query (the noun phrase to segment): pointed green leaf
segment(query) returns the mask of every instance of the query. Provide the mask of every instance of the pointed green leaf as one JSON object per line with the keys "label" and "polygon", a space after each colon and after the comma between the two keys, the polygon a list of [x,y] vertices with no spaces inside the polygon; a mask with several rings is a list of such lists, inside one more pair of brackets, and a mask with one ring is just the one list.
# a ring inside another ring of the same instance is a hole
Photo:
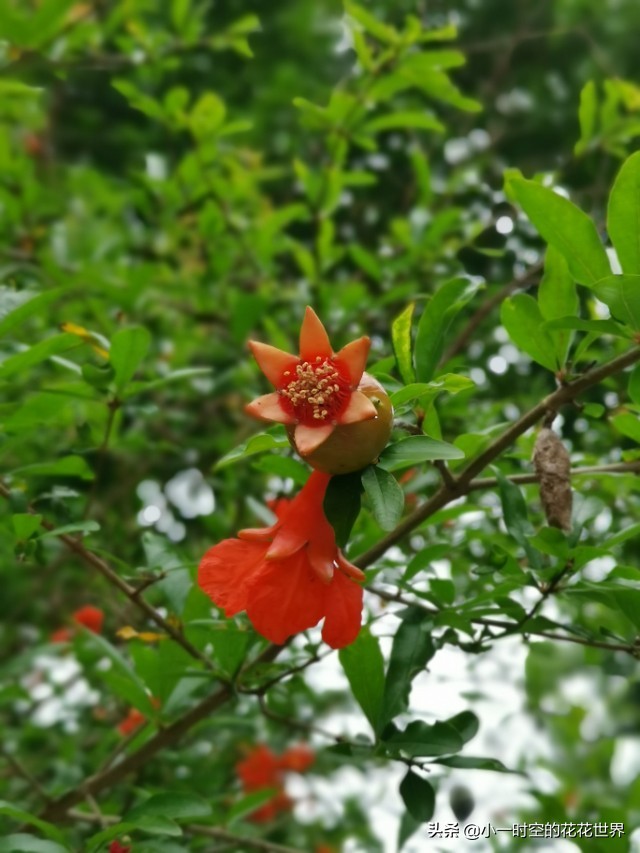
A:
{"label": "pointed green leaf", "polygon": [[429,382],[433,377],[443,352],[448,330],[458,313],[476,293],[478,286],[461,277],[445,282],[434,294],[423,312],[418,325],[415,344],[415,354],[416,376],[419,382]]}
{"label": "pointed green leaf", "polygon": [[587,148],[594,136],[596,128],[597,112],[598,106],[595,82],[591,80],[586,83],[581,92],[579,110],[580,138],[574,148],[575,155],[581,155]]}
{"label": "pointed green leaf", "polygon": [[383,701],[379,725],[380,731],[396,716],[406,710],[408,706],[411,683],[417,674],[423,670],[436,651],[431,634],[431,624],[427,616],[421,608],[412,607],[403,612],[401,623],[395,634],[386,675]]}
{"label": "pointed green leaf", "polygon": [[[561,253],[553,247],[549,247],[546,254],[545,261],[544,274],[538,290],[538,303],[541,315],[547,321],[573,315],[577,316],[579,309],[579,302],[574,281],[569,271],[566,261]],[[553,341],[556,361],[559,366],[563,366],[566,361],[573,337],[569,329],[559,329],[549,334]]]}
{"label": "pointed green leaf", "polygon": [[422,823],[430,821],[433,817],[435,806],[435,792],[431,784],[413,771],[409,770],[400,785],[400,793],[407,810],[413,819]]}
{"label": "pointed green leaf", "polygon": [[406,384],[413,382],[415,376],[412,358],[412,348],[411,337],[412,319],[415,306],[415,303],[410,303],[394,320],[391,328],[392,342],[398,370],[403,381]]}
{"label": "pointed green leaf", "polygon": [[339,659],[350,685],[353,695],[375,732],[377,733],[384,692],[384,661],[377,638],[372,635],[368,629],[362,629],[355,642],[339,651]]}
{"label": "pointed green leaf", "polygon": [[383,530],[392,530],[401,518],[404,506],[404,492],[392,474],[378,466],[370,465],[361,473],[362,484],[369,499],[374,517]]}
{"label": "pointed green leaf", "polygon": [[347,474],[332,476],[328,484],[323,504],[324,514],[334,530],[337,544],[340,548],[344,548],[348,541],[351,531],[360,512],[362,487],[360,471]]}
{"label": "pointed green leaf", "polygon": [[625,274],[621,275],[608,276],[597,283],[594,288],[595,295],[608,306],[613,317],[635,330],[640,330],[640,275]]}
{"label": "pointed green leaf", "polygon": [[511,177],[508,181],[509,187],[522,208],[545,241],[556,248],[566,259],[569,269],[575,280],[591,288],[597,281],[611,274],[608,258],[593,221],[574,204],[551,189],[532,181],[517,177]]}
{"label": "pointed green leaf", "polygon": [[123,389],[133,377],[139,365],[146,355],[150,346],[151,336],[146,328],[139,326],[131,326],[117,331],[112,340],[109,356],[110,362],[114,369],[116,385],[119,391]]}
{"label": "pointed green leaf", "polygon": [[513,342],[524,352],[540,365],[554,372],[559,368],[554,352],[554,342],[548,332],[543,329],[544,320],[537,302],[534,298],[527,294],[518,294],[502,302],[501,313],[501,322]]}
{"label": "pointed green leaf", "polygon": [[465,454],[461,449],[452,444],[424,436],[410,436],[387,447],[380,457],[380,465],[389,470],[397,470],[427,461],[465,458]]}
{"label": "pointed green leaf", "polygon": [[609,198],[607,221],[608,234],[615,248],[623,273],[640,274],[640,152],[635,152],[623,164],[617,176]]}

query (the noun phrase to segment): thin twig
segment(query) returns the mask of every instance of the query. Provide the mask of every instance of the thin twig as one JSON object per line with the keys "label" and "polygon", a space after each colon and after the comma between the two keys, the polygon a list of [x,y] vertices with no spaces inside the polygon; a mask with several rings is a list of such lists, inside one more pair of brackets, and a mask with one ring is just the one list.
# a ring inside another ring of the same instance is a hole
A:
{"label": "thin twig", "polygon": [[[263,853],[304,853],[304,851],[261,839],[236,835],[224,829],[218,827],[195,824],[182,825],[182,829],[189,834],[218,839],[229,842],[236,850],[245,849],[257,850]],[[68,817],[74,821],[97,822],[97,816],[75,809],[68,811]],[[123,817],[115,815],[102,815],[107,825],[114,825],[122,821]]]}
{"label": "thin twig", "polygon": [[363,553],[354,561],[357,566],[363,569],[369,566],[382,556],[391,546],[396,544],[426,520],[449,503],[467,494],[470,486],[480,472],[497,458],[523,434],[551,411],[555,411],[573,400],[585,390],[626,369],[640,360],[640,347],[634,347],[618,357],[585,374],[577,379],[560,387],[519,418],[457,475],[454,488],[444,484],[426,501],[412,512],[376,544]]}
{"label": "thin twig", "polygon": [[[137,589],[133,587],[117,574],[106,561],[85,547],[80,540],[67,534],[60,534],[57,538],[70,550],[76,554],[87,564],[98,571],[109,583],[120,591],[139,609],[152,621],[194,658],[200,661],[209,669],[213,668],[212,662],[196,648],[187,638],[168,621],[161,616],[139,593]],[[11,496],[11,491],[0,481],[0,494],[8,500]],[[41,526],[48,531],[53,531],[56,527],[46,519],[42,519]],[[28,507],[29,512],[35,514],[33,507]]]}
{"label": "thin twig", "polygon": [[52,798],[50,796],[35,777],[26,769],[19,760],[4,747],[0,745],[0,754],[4,757],[15,773],[19,776],[46,802],[50,802]]}
{"label": "thin twig", "polygon": [[[131,773],[135,773],[148,763],[158,752],[176,743],[197,724],[207,718],[231,699],[234,694],[231,686],[225,685],[207,697],[176,720],[159,731],[134,752],[127,756],[119,763],[87,778],[78,786],[52,802],[44,809],[41,815],[42,819],[54,822],[63,820],[69,810],[84,800],[87,794],[95,795],[119,782]],[[284,647],[269,645],[264,651],[250,666],[273,661]]]}

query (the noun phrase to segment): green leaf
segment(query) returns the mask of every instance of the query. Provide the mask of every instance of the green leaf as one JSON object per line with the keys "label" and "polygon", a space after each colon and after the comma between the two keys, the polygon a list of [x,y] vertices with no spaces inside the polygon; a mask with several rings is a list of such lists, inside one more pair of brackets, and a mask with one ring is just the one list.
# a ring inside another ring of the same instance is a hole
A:
{"label": "green leaf", "polygon": [[387,447],[380,457],[380,465],[389,470],[397,470],[427,461],[439,460],[458,459],[464,458],[464,452],[454,445],[425,436],[411,436],[400,440]]}
{"label": "green leaf", "polygon": [[365,627],[353,643],[339,651],[340,662],[350,685],[352,693],[375,732],[377,732],[384,693],[384,661],[378,641]]}
{"label": "green leaf", "polygon": [[97,532],[100,528],[100,524],[94,520],[84,520],[67,524],[47,531],[41,534],[40,539],[48,538],[63,535],[67,535],[73,533],[84,533]]}
{"label": "green leaf", "polygon": [[574,153],[577,155],[584,153],[595,134],[598,106],[596,89],[594,81],[590,79],[581,90],[579,110],[580,137],[574,148]]}
{"label": "green leaf", "polygon": [[411,401],[428,397],[427,403],[441,393],[447,393],[454,395],[462,391],[475,387],[473,380],[465,376],[449,373],[440,376],[428,383],[411,383],[390,395],[391,401],[394,407],[399,407]]}
{"label": "green leaf", "polygon": [[39,530],[42,519],[42,515],[36,515],[29,513],[17,513],[12,516],[12,522],[16,540],[27,540],[31,535]]}
{"label": "green leaf", "polygon": [[45,840],[32,835],[21,833],[7,835],[0,839],[0,853],[68,853],[70,848],[50,840]]}
{"label": "green leaf", "polygon": [[619,337],[630,337],[623,327],[613,320],[585,320],[574,317],[562,317],[555,320],[546,321],[542,328],[552,332],[558,329],[570,329],[588,332],[594,332],[599,335],[603,335],[607,334]]}
{"label": "green leaf", "polygon": [[212,136],[220,129],[224,122],[226,115],[226,108],[224,102],[215,94],[211,92],[205,92],[197,101],[190,115],[189,124],[191,131],[196,139],[203,141]]}
{"label": "green leaf", "polygon": [[475,769],[498,772],[511,773],[519,773],[506,767],[499,759],[456,755],[447,757],[435,759],[433,763],[453,768],[466,769]]}
{"label": "green leaf", "polygon": [[80,345],[77,337],[71,334],[63,333],[46,339],[15,355],[9,357],[0,363],[0,378],[6,378],[18,372],[23,371],[59,353],[75,348]]}
{"label": "green leaf", "polygon": [[635,414],[628,412],[611,417],[611,422],[616,429],[622,434],[640,444],[640,418]]}
{"label": "green leaf", "polygon": [[494,469],[496,474],[503,514],[503,520],[507,530],[516,542],[523,547],[533,567],[541,568],[541,561],[539,553],[530,542],[527,537],[533,532],[528,517],[527,505],[521,490],[517,485],[509,481],[498,469]]}
{"label": "green leaf", "polygon": [[588,287],[593,287],[596,282],[612,273],[606,252],[594,224],[590,218],[574,204],[551,189],[532,181],[517,177],[511,177],[508,181],[508,185],[520,205],[540,234],[548,244],[555,247],[564,257],[575,280]]}
{"label": "green leaf", "polygon": [[328,484],[323,504],[325,516],[333,528],[335,533],[337,545],[342,549],[346,546],[352,529],[360,512],[361,502],[362,485],[360,471],[348,474],[332,476]]}
{"label": "green leaf", "polygon": [[[54,845],[56,852],[61,849],[68,850],[63,834],[52,824],[39,818],[31,813],[4,800],[0,800],[0,814],[19,822],[23,824],[28,824],[35,827],[44,835],[48,838],[65,846],[60,848],[58,844]],[[31,849],[27,847],[23,848],[17,847],[16,850],[27,849]],[[53,853],[53,846],[50,851]]]}
{"label": "green leaf", "polygon": [[416,336],[415,353],[416,376],[419,382],[429,382],[433,377],[443,352],[448,331],[453,321],[462,308],[467,304],[477,291],[479,285],[471,283],[466,279],[456,278],[445,283],[435,293],[424,310],[419,322]]}
{"label": "green leaf", "polygon": [[435,808],[435,791],[429,782],[418,775],[413,771],[409,770],[400,785],[399,791],[408,812],[414,820],[424,823],[432,819]]}
{"label": "green leaf", "polygon": [[207,376],[211,376],[212,372],[212,368],[206,367],[197,367],[195,368],[185,368],[172,371],[166,375],[157,379],[146,382],[131,382],[124,393],[123,398],[128,399],[136,395],[160,388],[173,383],[185,380]]}
{"label": "green leaf", "polygon": [[535,299],[527,294],[518,294],[503,301],[501,309],[501,322],[512,340],[521,350],[529,355],[532,359],[546,368],[554,372],[559,368],[554,352],[555,347],[551,335],[542,328],[544,320],[537,303]]}
{"label": "green leaf", "polygon": [[395,634],[386,675],[384,693],[379,728],[381,732],[386,724],[408,707],[411,684],[414,677],[423,670],[436,651],[431,634],[431,622],[420,607],[412,607],[403,612],[401,623]]}
{"label": "green leaf", "polygon": [[362,129],[365,132],[376,134],[375,133],[396,129],[400,130],[405,129],[420,129],[429,130],[440,133],[445,132],[445,127],[436,117],[424,112],[400,111],[375,118],[365,123]]}
{"label": "green leaf", "polygon": [[123,821],[132,822],[138,821],[140,817],[157,816],[165,817],[174,820],[195,820],[210,816],[212,812],[211,805],[203,798],[191,793],[187,794],[180,791],[165,791],[153,795],[143,802],[135,806],[123,817]]}
{"label": "green leaf", "polygon": [[401,377],[404,383],[408,384],[414,381],[415,375],[412,358],[412,347],[411,338],[412,318],[415,307],[415,303],[411,303],[393,320],[391,328],[392,343],[398,369]]}
{"label": "green leaf", "polygon": [[371,504],[373,515],[383,530],[392,530],[401,518],[404,506],[404,492],[392,474],[378,466],[370,465],[361,474],[362,484]]}
{"label": "green leaf", "polygon": [[635,152],[623,164],[617,176],[609,197],[607,219],[607,230],[614,247],[621,267],[624,273],[640,274],[640,152]]}
{"label": "green leaf", "polygon": [[94,473],[83,457],[72,455],[50,462],[35,463],[12,470],[12,474],[19,474],[24,476],[53,477],[76,477],[86,480],[93,480]]}
{"label": "green leaf", "polygon": [[476,714],[471,711],[464,711],[450,718],[445,721],[448,725],[452,726],[459,734],[463,742],[466,743],[475,737],[479,729],[479,720]]}
{"label": "green leaf", "polygon": [[275,449],[290,446],[288,439],[282,436],[275,436],[270,433],[267,432],[254,435],[246,441],[223,456],[218,461],[213,467],[216,471],[233,464],[241,460],[254,455],[274,450]]}
{"label": "green leaf", "polygon": [[611,315],[636,331],[640,329],[640,275],[624,274],[626,275],[613,275],[602,279],[594,287],[595,295],[610,308]]}
{"label": "green leaf", "polygon": [[110,660],[112,664],[111,668],[101,674],[102,679],[114,688],[115,692],[145,715],[151,717],[156,716],[156,710],[146,689],[144,684],[121,653],[106,639],[98,634],[86,632],[86,642],[93,646]]}
{"label": "green leaf", "polygon": [[[579,314],[579,302],[574,282],[565,259],[554,247],[548,247],[545,259],[544,274],[538,290],[538,303],[541,315],[547,321]],[[565,329],[550,332],[554,345],[556,363],[561,367],[565,364],[572,341],[572,335]]]}
{"label": "green leaf", "polygon": [[130,326],[120,330],[113,336],[109,356],[110,362],[114,369],[116,385],[119,392],[126,386],[133,377],[139,365],[145,357],[149,349],[151,337],[147,329],[141,326]]}
{"label": "green leaf", "polygon": [[345,0],[344,4],[345,12],[362,26],[365,31],[383,43],[390,44],[394,44],[398,43],[400,37],[397,31],[391,27],[380,22],[369,12],[364,8],[351,0]]}
{"label": "green leaf", "polygon": [[393,753],[400,752],[411,757],[426,756],[440,756],[459,751],[465,743],[459,733],[453,726],[446,722],[437,722],[433,724],[428,724],[422,721],[416,721],[408,724],[404,731],[395,732],[391,737],[384,741],[385,746]]}
{"label": "green leaf", "polygon": [[43,309],[58,298],[65,289],[61,287],[37,293],[30,291],[16,291],[2,287],[0,291],[0,337],[4,336],[15,327]]}

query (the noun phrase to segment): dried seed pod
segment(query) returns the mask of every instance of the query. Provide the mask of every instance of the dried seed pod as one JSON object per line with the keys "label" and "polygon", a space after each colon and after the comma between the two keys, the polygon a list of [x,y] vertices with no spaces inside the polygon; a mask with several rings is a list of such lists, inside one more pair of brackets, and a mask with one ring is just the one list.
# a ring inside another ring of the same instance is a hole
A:
{"label": "dried seed pod", "polygon": [[567,531],[571,529],[572,495],[570,481],[570,459],[569,454],[557,434],[550,429],[545,427],[540,432],[535,443],[533,454],[533,464],[540,481],[540,497],[548,524]]}

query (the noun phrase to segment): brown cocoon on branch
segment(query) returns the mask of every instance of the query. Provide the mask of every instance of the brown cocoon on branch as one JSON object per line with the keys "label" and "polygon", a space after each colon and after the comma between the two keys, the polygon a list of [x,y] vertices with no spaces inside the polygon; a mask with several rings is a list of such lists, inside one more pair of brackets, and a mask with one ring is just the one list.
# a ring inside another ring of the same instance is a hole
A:
{"label": "brown cocoon on branch", "polygon": [[533,457],[533,464],[540,481],[540,497],[548,524],[566,531],[571,530],[572,496],[570,481],[570,457],[560,438],[551,429],[544,427],[540,432],[534,446]]}

